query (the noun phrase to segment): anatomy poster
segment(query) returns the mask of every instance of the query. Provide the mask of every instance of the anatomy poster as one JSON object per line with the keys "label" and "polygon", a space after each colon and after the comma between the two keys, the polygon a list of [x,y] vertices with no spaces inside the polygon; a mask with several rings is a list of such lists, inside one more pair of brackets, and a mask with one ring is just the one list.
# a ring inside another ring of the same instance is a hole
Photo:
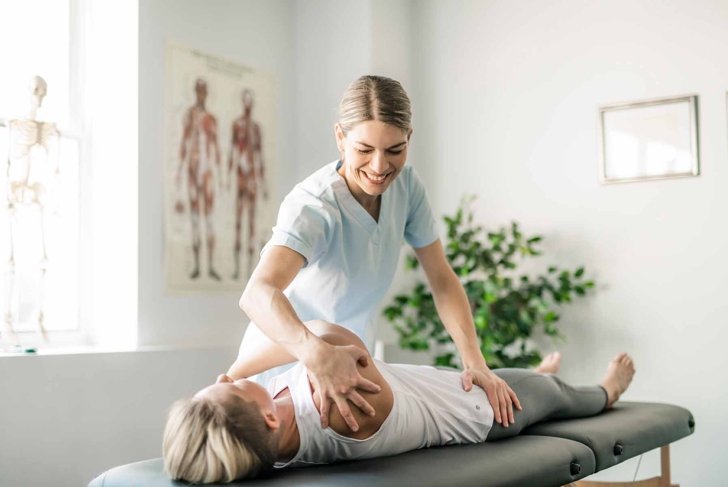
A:
{"label": "anatomy poster", "polygon": [[275,216],[270,196],[275,176],[275,81],[272,75],[211,55],[175,44],[168,44],[166,56],[165,163],[165,272],[168,292],[241,291],[257,261],[260,250],[268,238]]}

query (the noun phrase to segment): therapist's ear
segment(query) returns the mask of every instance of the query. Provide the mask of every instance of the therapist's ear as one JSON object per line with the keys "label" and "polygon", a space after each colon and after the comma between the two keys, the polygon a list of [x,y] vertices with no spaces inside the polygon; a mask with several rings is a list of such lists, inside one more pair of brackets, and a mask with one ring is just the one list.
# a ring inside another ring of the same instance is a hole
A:
{"label": "therapist's ear", "polygon": [[413,132],[413,130],[414,129],[410,128],[407,134],[407,142],[409,142]]}
{"label": "therapist's ear", "polygon": [[344,141],[346,137],[343,130],[338,122],[337,122],[334,127],[335,134],[338,151],[342,153],[345,152],[344,145]]}

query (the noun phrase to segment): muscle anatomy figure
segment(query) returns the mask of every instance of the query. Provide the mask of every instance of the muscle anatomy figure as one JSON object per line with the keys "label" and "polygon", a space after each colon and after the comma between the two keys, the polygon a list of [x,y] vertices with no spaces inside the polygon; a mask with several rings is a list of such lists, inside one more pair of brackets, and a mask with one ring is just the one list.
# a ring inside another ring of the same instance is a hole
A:
{"label": "muscle anatomy figure", "polygon": [[187,185],[190,208],[190,217],[194,266],[189,278],[196,279],[200,274],[201,226],[201,213],[204,219],[208,264],[208,275],[215,280],[221,280],[214,268],[213,263],[215,241],[213,209],[215,192],[213,174],[213,161],[218,170],[220,166],[220,156],[217,135],[217,123],[215,117],[206,110],[205,103],[207,96],[207,83],[202,79],[197,79],[195,85],[195,103],[185,112],[183,124],[183,135],[180,148],[180,162],[177,173],[177,186],[180,186],[183,167],[187,165]]}
{"label": "muscle anatomy figure", "polygon": [[[48,257],[46,237],[46,213],[52,197],[54,186],[59,171],[57,147],[60,134],[54,123],[37,121],[37,113],[47,92],[47,84],[40,76],[34,76],[30,84],[30,108],[27,118],[8,120],[9,144],[8,149],[6,199],[9,216],[9,239],[8,292],[7,307],[5,311],[3,336],[17,342],[13,327],[17,319],[15,308],[17,279],[18,251],[21,247],[35,248],[32,243],[40,244],[39,255],[28,263],[33,266],[33,272],[38,272],[40,279],[35,298],[38,330],[44,341],[46,337],[44,322],[44,299],[43,295],[46,274],[48,267]],[[27,235],[22,235],[23,231],[34,226],[39,229],[40,242],[30,242]],[[36,221],[29,226],[27,220],[32,218]]]}
{"label": "muscle anatomy figure", "polygon": [[230,173],[236,167],[237,179],[237,184],[235,200],[235,220],[234,269],[233,278],[238,280],[240,269],[240,255],[242,247],[242,227],[243,213],[247,212],[248,226],[247,252],[248,256],[248,276],[252,265],[256,247],[255,222],[257,195],[261,192],[266,199],[268,194],[264,187],[264,166],[262,152],[262,139],[260,126],[252,119],[253,101],[252,93],[247,89],[242,92],[243,114],[233,122],[231,148],[228,167],[228,181],[230,181]]}

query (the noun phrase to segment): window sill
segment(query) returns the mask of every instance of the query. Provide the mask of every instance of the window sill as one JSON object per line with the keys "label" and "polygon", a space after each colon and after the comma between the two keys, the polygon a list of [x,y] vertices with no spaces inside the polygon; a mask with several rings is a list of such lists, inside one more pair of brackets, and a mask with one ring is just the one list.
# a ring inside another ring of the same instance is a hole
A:
{"label": "window sill", "polygon": [[40,347],[20,347],[19,351],[14,351],[7,347],[0,347],[0,359],[7,358],[49,356],[84,355],[97,354],[138,353],[171,352],[178,351],[207,350],[227,350],[232,347],[214,346],[150,346],[128,347],[94,346],[89,345],[73,346],[58,346],[49,345]]}

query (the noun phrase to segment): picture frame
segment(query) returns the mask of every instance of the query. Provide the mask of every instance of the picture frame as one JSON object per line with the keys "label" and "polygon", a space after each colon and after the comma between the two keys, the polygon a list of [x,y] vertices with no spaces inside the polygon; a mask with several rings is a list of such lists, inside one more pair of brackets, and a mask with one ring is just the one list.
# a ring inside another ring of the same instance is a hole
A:
{"label": "picture frame", "polygon": [[598,110],[600,132],[599,163],[600,183],[606,184],[698,176],[700,173],[698,127],[698,94],[687,95],[618,103],[600,106]]}

